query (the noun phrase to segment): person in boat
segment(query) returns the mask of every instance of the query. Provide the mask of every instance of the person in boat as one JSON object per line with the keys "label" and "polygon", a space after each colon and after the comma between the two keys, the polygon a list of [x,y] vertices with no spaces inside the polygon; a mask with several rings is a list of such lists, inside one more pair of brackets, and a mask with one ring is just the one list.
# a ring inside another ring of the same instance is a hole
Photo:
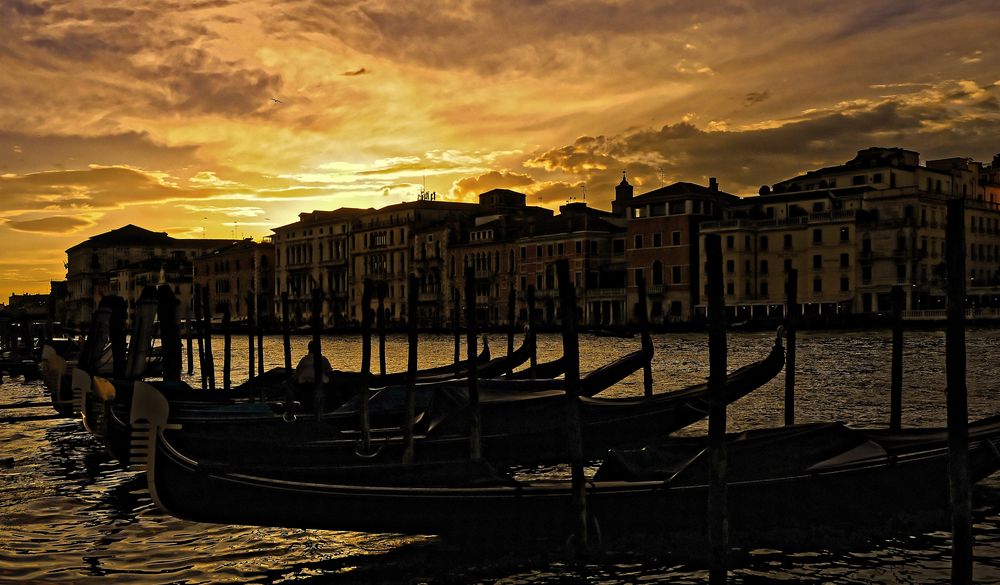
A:
{"label": "person in boat", "polygon": [[[315,380],[314,355],[319,352],[315,341],[310,341],[308,348],[308,352],[298,363],[295,370],[295,379],[298,384],[312,384]],[[323,382],[328,383],[331,381],[332,367],[330,363],[324,356],[320,355],[322,362]]]}

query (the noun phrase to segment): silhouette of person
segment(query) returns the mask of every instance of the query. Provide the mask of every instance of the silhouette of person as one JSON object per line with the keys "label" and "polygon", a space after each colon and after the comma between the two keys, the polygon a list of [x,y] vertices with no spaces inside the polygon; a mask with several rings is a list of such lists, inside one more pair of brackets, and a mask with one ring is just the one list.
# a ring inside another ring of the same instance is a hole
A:
{"label": "silhouette of person", "polygon": [[[315,340],[309,343],[307,354],[301,358],[295,369],[295,377],[298,384],[310,384],[315,382],[314,354],[316,354],[318,349]],[[331,364],[324,356],[320,355],[320,359],[322,360],[323,382],[328,383],[331,381],[330,374],[332,370]]]}

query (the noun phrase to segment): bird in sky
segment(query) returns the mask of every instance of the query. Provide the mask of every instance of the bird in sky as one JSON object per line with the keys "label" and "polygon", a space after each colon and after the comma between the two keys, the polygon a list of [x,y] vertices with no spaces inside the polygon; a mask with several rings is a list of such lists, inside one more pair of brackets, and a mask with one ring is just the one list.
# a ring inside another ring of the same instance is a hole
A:
{"label": "bird in sky", "polygon": [[276,98],[272,97],[271,100],[276,103],[284,103],[284,102]]}

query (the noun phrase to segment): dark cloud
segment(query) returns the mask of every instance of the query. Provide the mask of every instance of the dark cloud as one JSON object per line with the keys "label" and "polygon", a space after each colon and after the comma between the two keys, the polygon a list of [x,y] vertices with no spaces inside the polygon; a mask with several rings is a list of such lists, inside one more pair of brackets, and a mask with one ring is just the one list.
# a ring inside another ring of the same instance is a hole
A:
{"label": "dark cloud", "polygon": [[452,195],[461,198],[467,198],[497,188],[517,188],[532,185],[535,181],[530,175],[504,170],[502,171],[492,171],[474,176],[463,178],[454,182],[450,191]]}
{"label": "dark cloud", "polygon": [[6,222],[7,227],[21,232],[53,234],[73,233],[83,228],[92,226],[95,223],[89,219],[78,216],[53,216],[32,220],[16,221],[18,220],[10,220]]}
{"label": "dark cloud", "polygon": [[119,167],[100,167],[82,170],[53,171],[20,175],[10,175],[0,176],[0,210],[60,209],[95,210],[118,208],[131,204],[163,202],[173,200],[200,199],[229,193],[233,190],[210,188],[186,188],[160,182],[156,177],[134,169]]}
{"label": "dark cloud", "polygon": [[749,107],[760,103],[770,98],[770,90],[765,90],[763,91],[755,91],[746,94],[743,101],[745,107]]}
{"label": "dark cloud", "polygon": [[752,194],[760,184],[775,182],[811,169],[842,162],[851,158],[856,151],[871,146],[900,146],[921,152],[924,159],[965,156],[986,160],[1000,147],[1000,119],[991,113],[975,116],[940,103],[888,100],[880,103],[856,104],[841,111],[818,112],[806,118],[757,129],[705,131],[686,123],[663,126],[660,130],[638,131],[615,136],[584,137],[567,146],[554,148],[529,158],[525,166],[582,177],[596,200],[607,202],[612,195],[610,175],[629,165],[637,165],[629,174],[650,187],[657,186],[656,175],[661,174],[666,182],[682,180],[705,184],[709,177],[718,177],[724,190],[740,194]]}
{"label": "dark cloud", "polygon": [[[28,173],[49,170],[62,167],[78,167],[92,164],[105,166],[124,165],[142,168],[179,169],[197,164],[197,146],[169,146],[158,143],[149,134],[142,132],[130,132],[96,136],[37,134],[18,133],[0,130],[0,165],[6,165],[4,172]],[[15,152],[16,147],[18,156],[8,158],[8,153]]]}

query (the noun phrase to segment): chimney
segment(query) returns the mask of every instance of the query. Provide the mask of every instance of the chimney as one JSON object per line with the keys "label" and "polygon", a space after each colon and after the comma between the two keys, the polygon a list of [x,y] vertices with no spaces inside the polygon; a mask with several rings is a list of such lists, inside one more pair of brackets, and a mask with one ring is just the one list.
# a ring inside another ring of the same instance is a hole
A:
{"label": "chimney", "polygon": [[719,189],[719,186],[716,177],[710,177],[709,180],[709,184],[708,186],[711,191],[715,191],[716,193]]}

